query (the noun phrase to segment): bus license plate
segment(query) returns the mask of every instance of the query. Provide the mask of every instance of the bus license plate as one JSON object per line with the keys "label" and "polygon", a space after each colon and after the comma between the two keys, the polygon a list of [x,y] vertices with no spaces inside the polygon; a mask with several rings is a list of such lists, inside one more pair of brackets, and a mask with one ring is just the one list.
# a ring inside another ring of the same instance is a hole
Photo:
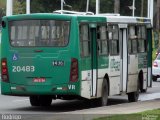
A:
{"label": "bus license plate", "polygon": [[44,78],[35,78],[34,77],[33,82],[37,83],[41,83],[46,81],[46,79]]}

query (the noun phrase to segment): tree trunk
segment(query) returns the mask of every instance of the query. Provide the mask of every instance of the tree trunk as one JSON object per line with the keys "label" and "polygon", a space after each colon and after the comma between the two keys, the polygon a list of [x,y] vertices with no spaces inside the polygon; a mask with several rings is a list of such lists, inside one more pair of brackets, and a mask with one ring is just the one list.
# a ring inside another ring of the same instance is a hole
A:
{"label": "tree trunk", "polygon": [[114,0],[114,13],[119,13],[120,11],[120,0]]}
{"label": "tree trunk", "polygon": [[160,28],[160,0],[157,0],[157,9],[156,7],[157,17],[156,21],[157,25],[156,23],[156,28],[159,32]]}
{"label": "tree trunk", "polygon": [[144,6],[144,0],[141,0],[141,17],[143,17],[143,16],[144,8],[143,10]]}

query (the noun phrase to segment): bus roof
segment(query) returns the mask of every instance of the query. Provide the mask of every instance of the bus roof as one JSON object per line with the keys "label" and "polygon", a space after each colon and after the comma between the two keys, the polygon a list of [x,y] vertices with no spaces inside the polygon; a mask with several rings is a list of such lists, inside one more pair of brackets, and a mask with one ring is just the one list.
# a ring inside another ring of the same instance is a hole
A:
{"label": "bus roof", "polygon": [[[112,15],[114,16],[109,15],[109,16],[106,15],[105,17],[107,18],[107,22],[116,23],[151,23],[151,19],[143,17],[139,17],[125,16],[120,16],[116,15],[118,16]],[[101,16],[101,14],[97,15],[95,16]],[[103,14],[102,16],[104,16]]]}
{"label": "bus roof", "polygon": [[59,14],[55,13],[57,14],[53,13],[34,13],[32,14],[22,14],[18,15],[6,16],[2,18],[5,19],[6,19],[10,21],[11,20],[20,20],[33,19],[31,20],[36,19],[58,19],[67,20],[71,20],[73,18],[78,19],[76,20],[83,22],[85,21],[88,22],[86,21],[91,22],[106,22],[106,17],[104,16],[86,15],[72,14]]}
{"label": "bus roof", "polygon": [[96,15],[90,15],[74,14],[65,14],[49,13],[35,13],[31,14],[26,14],[14,15],[5,17],[3,18],[7,18],[9,20],[14,20],[31,19],[58,19],[71,20],[73,18],[77,18],[78,21],[83,22],[102,22],[119,23],[146,23],[150,24],[151,22],[152,21],[148,18],[142,17],[131,17],[127,16],[111,15],[100,14]]}

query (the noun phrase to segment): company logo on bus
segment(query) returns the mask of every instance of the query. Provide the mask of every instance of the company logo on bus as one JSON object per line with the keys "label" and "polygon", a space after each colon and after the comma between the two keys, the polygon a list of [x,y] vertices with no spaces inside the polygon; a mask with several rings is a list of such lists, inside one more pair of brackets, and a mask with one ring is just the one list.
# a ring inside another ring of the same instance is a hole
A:
{"label": "company logo on bus", "polygon": [[35,78],[34,77],[33,82],[38,83],[42,83],[46,81],[46,79],[44,78]]}

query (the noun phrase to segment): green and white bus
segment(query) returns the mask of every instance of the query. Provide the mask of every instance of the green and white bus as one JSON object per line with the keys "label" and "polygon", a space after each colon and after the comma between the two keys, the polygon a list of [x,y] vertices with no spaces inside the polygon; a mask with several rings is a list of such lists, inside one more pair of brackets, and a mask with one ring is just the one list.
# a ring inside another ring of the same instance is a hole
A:
{"label": "green and white bus", "polygon": [[103,15],[91,15],[69,14],[37,13],[39,14],[19,15],[4,17],[2,23],[2,53],[1,64],[2,74],[1,92],[3,95],[28,96],[30,99],[31,106],[42,106],[51,105],[52,99],[64,99],[68,100],[73,99],[93,99],[97,101],[102,105],[107,105],[108,96],[127,94],[129,102],[137,101],[138,99],[139,91],[143,92],[147,91],[147,87],[151,86],[151,74],[152,30],[150,19],[144,18]]}

